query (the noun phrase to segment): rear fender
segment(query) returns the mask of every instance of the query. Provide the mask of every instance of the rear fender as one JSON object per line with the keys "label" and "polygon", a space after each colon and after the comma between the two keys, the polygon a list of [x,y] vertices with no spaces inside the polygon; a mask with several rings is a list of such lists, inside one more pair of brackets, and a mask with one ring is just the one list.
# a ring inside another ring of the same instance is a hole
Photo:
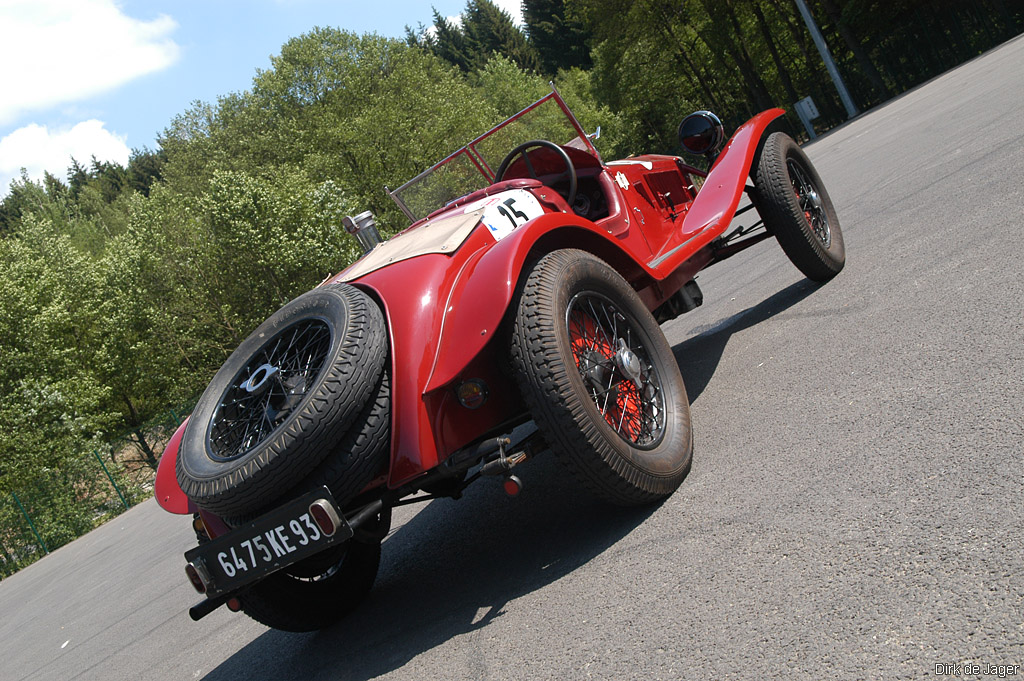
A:
{"label": "rear fender", "polygon": [[554,237],[556,232],[574,233],[576,238],[567,240],[568,245],[594,251],[619,269],[626,263],[633,264],[638,274],[643,272],[607,232],[581,218],[567,224],[567,215],[560,213],[548,213],[511,233],[468,265],[451,288],[445,304],[444,320],[431,372],[424,392],[435,390],[455,379],[468,362],[479,353],[494,334],[503,319],[515,293],[517,284],[527,259],[540,241]]}
{"label": "rear fender", "polygon": [[154,486],[154,494],[159,505],[167,511],[176,514],[191,514],[197,512],[198,508],[192,503],[181,489],[177,481],[175,469],[181,441],[189,418],[187,417],[174,433],[164,450],[159,463]]}

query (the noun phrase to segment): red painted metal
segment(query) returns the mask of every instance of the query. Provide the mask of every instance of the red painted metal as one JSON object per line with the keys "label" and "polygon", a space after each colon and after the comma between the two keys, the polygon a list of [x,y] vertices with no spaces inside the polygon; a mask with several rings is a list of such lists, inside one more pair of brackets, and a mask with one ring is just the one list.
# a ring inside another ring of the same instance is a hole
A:
{"label": "red painted metal", "polygon": [[[532,182],[509,182],[532,192],[548,211],[497,242],[485,228],[479,226],[456,253],[423,255],[389,265],[351,282],[373,293],[383,305],[388,322],[392,353],[392,450],[388,486],[394,489],[436,466],[456,450],[523,410],[515,388],[498,369],[505,355],[494,336],[505,317],[527,260],[555,247],[574,247],[592,251],[609,261],[640,291],[642,299],[653,309],[714,259],[708,245],[727,229],[740,200],[754,153],[766,127],[783,112],[777,109],[761,113],[739,128],[718,158],[695,199],[689,191],[677,157],[648,155],[601,167],[605,192],[614,191],[612,214],[595,223],[558,208],[551,190]],[[461,379],[485,377],[501,400],[493,399],[480,410],[469,410],[458,404],[453,388]],[[468,201],[460,199],[446,209],[456,211]]]}
{"label": "red painted metal", "polygon": [[175,470],[178,451],[183,434],[189,420],[187,416],[173,435],[165,448],[160,460],[154,484],[154,494],[159,505],[169,512],[177,514],[191,514],[199,510],[186,496],[177,482]]}

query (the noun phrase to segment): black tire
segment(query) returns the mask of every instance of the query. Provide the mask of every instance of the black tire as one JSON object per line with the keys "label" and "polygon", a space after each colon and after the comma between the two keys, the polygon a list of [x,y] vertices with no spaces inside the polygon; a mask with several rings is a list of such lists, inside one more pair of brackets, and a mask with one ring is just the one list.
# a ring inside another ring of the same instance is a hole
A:
{"label": "black tire", "polygon": [[[333,564],[316,576],[300,576],[302,563],[296,564],[297,570],[276,572],[238,595],[243,612],[253,619],[271,628],[292,632],[307,632],[325,628],[335,623],[352,611],[370,592],[379,568],[381,549],[380,542],[366,543],[350,540],[341,547],[323,552],[336,558]],[[316,555],[307,560],[324,560],[325,555]]]}
{"label": "black tire", "polygon": [[795,266],[809,279],[821,282],[829,280],[842,270],[845,263],[845,248],[839,221],[830,198],[816,170],[806,155],[793,139],[784,133],[771,133],[765,142],[754,176],[756,194],[755,203],[768,231],[775,235],[781,247]]}
{"label": "black tire", "polygon": [[[351,540],[340,546],[331,548],[272,575],[242,591],[238,596],[242,611],[255,620],[269,627],[292,632],[306,632],[324,628],[338,621],[350,612],[364,599],[371,589],[378,572],[381,554],[381,541],[366,542]],[[197,532],[197,539],[200,545],[210,541],[206,534]]]}
{"label": "black tire", "polygon": [[[295,487],[281,496],[285,499],[293,499],[326,485],[336,500],[350,500],[366,487],[387,463],[390,452],[390,431],[391,399],[389,371],[385,368],[380,377],[375,396],[366,403],[352,426],[335,448],[334,452],[317,465],[310,474]],[[280,501],[274,500],[269,504],[249,513],[223,518],[229,526],[238,526],[249,522],[279,505]]]}
{"label": "black tire", "polygon": [[659,326],[632,288],[608,264],[583,251],[561,250],[546,255],[532,267],[520,290],[511,335],[511,359],[521,391],[539,430],[554,452],[592,493],[615,504],[630,506],[654,502],[673,493],[689,471],[693,447],[688,397],[675,358]]}
{"label": "black tire", "polygon": [[184,493],[202,509],[224,516],[241,515],[261,508],[293,488],[332,452],[378,388],[388,347],[383,316],[376,304],[365,294],[350,285],[340,284],[316,288],[282,307],[242,343],[219,370],[197,404],[183,437],[176,467],[177,479]]}

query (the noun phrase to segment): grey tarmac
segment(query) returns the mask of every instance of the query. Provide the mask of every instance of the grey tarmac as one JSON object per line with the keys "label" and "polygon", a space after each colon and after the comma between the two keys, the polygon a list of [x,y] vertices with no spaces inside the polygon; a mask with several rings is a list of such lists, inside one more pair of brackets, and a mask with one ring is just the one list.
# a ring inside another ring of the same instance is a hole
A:
{"label": "grey tarmac", "polygon": [[458,502],[440,501],[401,513],[385,546],[382,570],[372,596],[351,618],[324,632],[299,636],[272,631],[224,608],[195,624],[185,612],[198,598],[184,578],[182,554],[194,541],[188,519],[163,513],[151,500],[0,583],[0,679],[132,679],[409,679],[890,679],[1019,677],[1024,663],[1024,289],[1021,264],[1024,254],[1024,39],[1016,39],[850,122],[807,147],[837,206],[847,243],[847,269],[824,287],[805,281],[773,242],[766,242],[700,275],[705,306],[665,325],[693,402],[696,449],[693,470],[676,494],[657,507],[623,511],[590,500],[554,462],[540,459],[520,468],[525,489],[517,500],[504,496],[496,480],[483,481]]}

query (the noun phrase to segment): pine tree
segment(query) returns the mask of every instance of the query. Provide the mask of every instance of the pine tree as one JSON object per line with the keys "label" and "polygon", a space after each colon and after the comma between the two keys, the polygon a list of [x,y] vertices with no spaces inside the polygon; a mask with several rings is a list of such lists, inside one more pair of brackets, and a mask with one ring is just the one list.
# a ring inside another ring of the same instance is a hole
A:
{"label": "pine tree", "polygon": [[542,71],[547,74],[554,75],[560,70],[576,67],[589,69],[592,65],[588,40],[592,37],[580,21],[566,16],[565,0],[523,0],[523,13],[528,35],[529,43],[537,53]]}

